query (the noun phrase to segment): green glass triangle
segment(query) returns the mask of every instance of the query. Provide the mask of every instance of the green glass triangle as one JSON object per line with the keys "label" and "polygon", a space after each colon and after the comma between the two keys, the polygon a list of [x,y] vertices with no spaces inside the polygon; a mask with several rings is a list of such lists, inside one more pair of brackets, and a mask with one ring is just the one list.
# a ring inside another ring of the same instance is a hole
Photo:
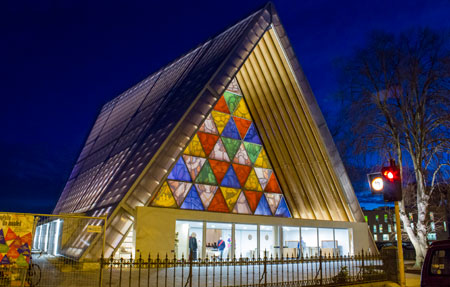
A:
{"label": "green glass triangle", "polygon": [[241,99],[241,96],[225,91],[224,96],[230,112],[230,114],[234,114],[233,113],[237,107]]}
{"label": "green glass triangle", "polygon": [[211,167],[209,163],[209,161],[206,161],[201,170],[199,174],[196,179],[196,183],[209,184],[213,185],[217,185],[217,182]]}
{"label": "green glass triangle", "polygon": [[253,144],[255,143],[244,142],[244,146],[253,165],[257,159],[262,147],[261,145]]}
{"label": "green glass triangle", "polygon": [[239,149],[241,142],[240,140],[237,140],[229,138],[222,137],[222,141],[224,145],[230,159],[233,159]]}

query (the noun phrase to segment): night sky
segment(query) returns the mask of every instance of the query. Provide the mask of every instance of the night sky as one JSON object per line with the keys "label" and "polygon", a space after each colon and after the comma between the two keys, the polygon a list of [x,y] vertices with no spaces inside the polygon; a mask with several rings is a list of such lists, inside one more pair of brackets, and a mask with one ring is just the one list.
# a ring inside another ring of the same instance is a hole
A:
{"label": "night sky", "polygon": [[[265,1],[156,1],[41,1],[7,1],[0,6],[0,82],[1,107],[0,166],[0,211],[34,212],[51,213],[88,134],[102,105],[172,60],[264,5]],[[368,33],[375,29],[397,33],[410,28],[426,26],[437,29],[449,29],[450,1],[355,1],[317,1],[275,1],[275,5],[301,64],[329,125],[339,120],[339,111],[334,95],[337,89],[337,72],[333,64],[337,58],[349,56],[355,47],[362,45]],[[366,182],[353,183],[362,206],[368,208],[376,207],[373,198],[368,196]]]}

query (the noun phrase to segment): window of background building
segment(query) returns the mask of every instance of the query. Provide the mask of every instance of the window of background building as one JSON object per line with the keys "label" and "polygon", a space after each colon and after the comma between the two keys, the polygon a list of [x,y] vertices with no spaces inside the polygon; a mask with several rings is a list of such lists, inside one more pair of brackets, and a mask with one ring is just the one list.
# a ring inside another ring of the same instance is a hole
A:
{"label": "window of background building", "polygon": [[383,225],[381,224],[379,224],[379,232],[382,233],[383,231]]}
{"label": "window of background building", "polygon": [[236,245],[235,254],[236,258],[244,257],[249,258],[258,257],[257,250],[257,244],[258,240],[257,235],[257,225],[235,224],[235,240]]}
{"label": "window of background building", "polygon": [[374,240],[377,241],[378,239],[377,238],[377,234],[372,235],[374,236]]}
{"label": "window of background building", "polygon": [[446,233],[447,231],[447,225],[445,221],[443,223],[443,228]]}
{"label": "window of background building", "polygon": [[[206,247],[206,257],[210,259],[214,257],[221,258],[232,258],[231,252],[232,232],[232,224],[222,223],[212,223],[208,222],[206,228],[206,237],[205,241]],[[224,243],[224,248],[222,252],[218,245],[221,239]]]}
{"label": "window of background building", "polygon": [[189,239],[195,235],[197,242],[197,258],[202,258],[203,230],[203,222],[187,221],[176,221],[176,233],[178,233],[177,237],[178,241],[176,244],[176,254],[177,258],[181,258],[184,254],[184,258],[189,258]]}
{"label": "window of background building", "polygon": [[377,233],[377,229],[376,225],[373,225],[373,232],[376,233]]}
{"label": "window of background building", "polygon": [[377,221],[379,221],[379,215],[375,215],[376,222]]}
{"label": "window of background building", "polygon": [[337,255],[349,255],[351,251],[350,248],[350,230],[348,229],[334,229],[335,234],[335,238],[337,251]]}
{"label": "window of background building", "polygon": [[[278,226],[269,226],[261,225],[260,228],[260,254],[261,258],[264,258],[265,254],[268,258],[273,257],[280,256],[279,251],[279,241],[278,243],[279,237]],[[264,253],[267,252],[266,254]]]}
{"label": "window of background building", "polygon": [[412,220],[413,220],[413,216],[412,213],[409,213],[409,219]]}
{"label": "window of background building", "polygon": [[436,233],[428,233],[427,235],[427,239],[431,241],[437,240],[436,239]]}
{"label": "window of background building", "polygon": [[397,234],[394,235],[395,241],[397,241]]}
{"label": "window of background building", "polygon": [[288,227],[284,226],[282,227],[283,237],[283,257],[292,256],[299,256],[301,248],[304,248],[304,241],[300,242],[300,228],[296,227]]}
{"label": "window of background building", "polygon": [[388,215],[386,214],[384,214],[384,222],[387,223],[388,223]]}
{"label": "window of background building", "polygon": [[434,221],[434,213],[433,212],[429,212],[429,216],[431,221]]}
{"label": "window of background building", "polygon": [[398,225],[394,224],[394,232],[397,232],[397,226]]}
{"label": "window of background building", "polygon": [[414,223],[412,222],[411,221],[410,226],[413,230],[414,228]]}
{"label": "window of background building", "polygon": [[383,241],[389,241],[389,235],[387,234],[383,234]]}
{"label": "window of background building", "polygon": [[431,222],[430,225],[432,231],[435,231],[435,223],[433,222]]}
{"label": "window of background building", "polygon": [[305,246],[302,251],[303,251],[303,256],[314,256],[318,255],[318,243],[317,232],[317,228],[307,227],[302,227],[301,230],[301,240],[305,241]]}
{"label": "window of background building", "polygon": [[388,232],[392,232],[391,224],[388,224]]}
{"label": "window of background building", "polygon": [[368,216],[367,215],[363,216],[365,217],[365,221],[368,222]]}

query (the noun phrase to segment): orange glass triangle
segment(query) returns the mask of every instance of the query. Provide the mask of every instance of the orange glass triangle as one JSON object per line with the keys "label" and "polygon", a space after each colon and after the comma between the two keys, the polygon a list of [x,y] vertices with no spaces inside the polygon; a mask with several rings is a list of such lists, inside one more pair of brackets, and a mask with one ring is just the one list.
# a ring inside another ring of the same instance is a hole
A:
{"label": "orange glass triangle", "polygon": [[208,208],[208,211],[213,211],[229,213],[230,212],[228,207],[221,190],[220,189],[216,191],[215,195],[210,204]]}
{"label": "orange glass triangle", "polygon": [[222,95],[221,97],[213,109],[224,113],[230,114],[230,112],[226,103],[224,96]]}
{"label": "orange glass triangle", "polygon": [[213,149],[219,137],[218,135],[209,134],[201,132],[198,132],[198,137],[202,145],[203,149],[206,154],[206,156],[210,156],[209,155]]}
{"label": "orange glass triangle", "polygon": [[230,164],[226,162],[209,159],[210,165],[212,169],[218,183],[219,184],[221,183],[227,171]]}
{"label": "orange glass triangle", "polygon": [[281,191],[277,181],[274,173],[272,172],[271,176],[269,180],[265,189],[265,192],[280,193],[281,193]]}
{"label": "orange glass triangle", "polygon": [[251,124],[251,121],[242,118],[234,117],[233,118],[234,120],[237,128],[240,134],[241,138],[245,138],[245,136]]}
{"label": "orange glass triangle", "polygon": [[234,169],[240,184],[242,187],[244,186],[249,174],[250,174],[251,168],[252,167],[238,164],[233,164],[233,167]]}
{"label": "orange glass triangle", "polygon": [[247,201],[252,211],[253,214],[256,209],[257,207],[262,195],[263,195],[263,192],[249,191],[244,191],[244,193],[247,199]]}

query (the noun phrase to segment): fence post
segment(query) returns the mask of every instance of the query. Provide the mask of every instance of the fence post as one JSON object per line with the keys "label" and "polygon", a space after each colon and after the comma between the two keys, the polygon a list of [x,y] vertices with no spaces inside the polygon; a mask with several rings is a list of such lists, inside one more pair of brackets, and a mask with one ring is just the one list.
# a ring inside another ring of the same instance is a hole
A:
{"label": "fence post", "polygon": [[362,266],[361,264],[362,268],[362,280],[364,280],[365,274],[365,269],[364,254],[364,249],[362,249],[361,256]]}
{"label": "fence post", "polygon": [[267,251],[265,251],[264,254],[264,286],[267,286]]}
{"label": "fence post", "polygon": [[323,279],[322,264],[322,250],[320,250],[319,253],[319,263],[320,279],[320,284],[322,287],[323,283]]}
{"label": "fence post", "polygon": [[100,258],[100,274],[99,283],[99,287],[102,287],[103,275],[103,251]]}

